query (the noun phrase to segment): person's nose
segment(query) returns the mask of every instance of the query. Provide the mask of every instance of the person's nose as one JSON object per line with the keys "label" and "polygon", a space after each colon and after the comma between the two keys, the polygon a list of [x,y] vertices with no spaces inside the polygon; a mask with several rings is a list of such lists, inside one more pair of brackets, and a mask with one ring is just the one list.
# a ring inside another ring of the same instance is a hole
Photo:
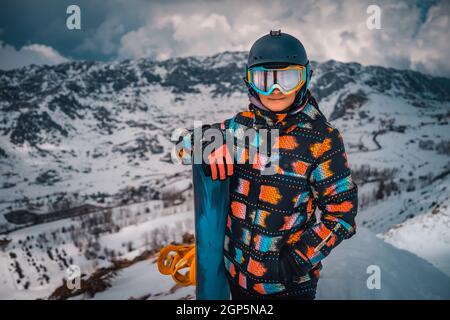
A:
{"label": "person's nose", "polygon": [[279,95],[283,93],[277,88],[275,88],[272,93],[272,95]]}

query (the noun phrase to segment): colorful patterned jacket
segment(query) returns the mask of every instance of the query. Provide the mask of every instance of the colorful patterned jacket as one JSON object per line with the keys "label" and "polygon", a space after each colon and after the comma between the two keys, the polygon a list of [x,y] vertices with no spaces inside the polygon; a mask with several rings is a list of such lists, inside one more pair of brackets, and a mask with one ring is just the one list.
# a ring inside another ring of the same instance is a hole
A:
{"label": "colorful patterned jacket", "polygon": [[[352,179],[342,137],[339,131],[331,125],[320,111],[309,91],[306,102],[292,109],[287,113],[273,113],[259,108],[256,104],[251,102],[248,111],[241,112],[219,124],[222,130],[230,130],[237,135],[250,128],[256,128],[258,132],[262,128],[279,129],[279,136],[273,143],[273,154],[256,153],[252,162],[248,161],[249,153],[248,146],[235,141],[236,162],[234,166],[234,174],[230,178],[230,203],[225,241],[224,259],[229,279],[252,295],[287,294],[299,288],[301,283],[311,279],[317,280],[322,267],[321,262],[342,240],[350,238],[356,232],[355,219],[357,212],[357,186]],[[279,252],[282,245],[290,245],[301,272],[304,276],[289,284],[281,282],[278,274]],[[192,137],[186,135],[178,151],[183,163],[190,164],[192,160]],[[262,175],[262,170],[274,154],[278,156],[274,175]],[[317,206],[322,213],[318,221],[315,213]]]}

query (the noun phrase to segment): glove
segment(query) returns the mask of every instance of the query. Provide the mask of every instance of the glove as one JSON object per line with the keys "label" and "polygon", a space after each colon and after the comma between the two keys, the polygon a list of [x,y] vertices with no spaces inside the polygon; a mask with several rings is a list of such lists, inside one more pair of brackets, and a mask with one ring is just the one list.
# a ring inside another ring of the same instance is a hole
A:
{"label": "glove", "polygon": [[[233,160],[227,147],[226,143],[225,143],[213,151],[208,157],[208,163],[202,161],[202,168],[206,176],[210,176],[214,180],[220,179],[221,180],[225,180],[229,176],[233,175]],[[194,146],[195,143],[194,138],[196,134],[194,131],[196,130],[200,130],[199,134],[203,137],[205,133],[205,131],[211,128],[217,128],[217,125],[204,125],[193,130],[189,130],[190,137],[191,141],[191,146]],[[201,143],[202,147],[203,151],[212,141],[202,139]],[[180,136],[177,145],[181,144],[185,136]],[[183,155],[179,153],[178,155],[180,159]],[[180,149],[180,153],[181,151],[184,149]]]}
{"label": "glove", "polygon": [[282,283],[289,283],[298,278],[306,275],[306,273],[301,272],[299,267],[293,255],[294,254],[293,250],[291,246],[286,244],[280,249],[278,274],[279,278]]}
{"label": "glove", "polygon": [[233,175],[234,171],[233,170],[233,160],[228,149],[226,144],[224,144],[212,152],[208,157],[209,163],[204,163],[202,166],[206,176],[211,176],[212,180],[225,180],[229,176]]}

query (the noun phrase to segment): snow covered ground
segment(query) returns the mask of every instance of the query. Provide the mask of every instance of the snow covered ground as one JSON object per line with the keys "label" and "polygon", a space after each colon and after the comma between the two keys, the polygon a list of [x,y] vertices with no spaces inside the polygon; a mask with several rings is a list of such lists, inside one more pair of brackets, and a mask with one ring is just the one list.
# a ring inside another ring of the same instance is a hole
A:
{"label": "snow covered ground", "polygon": [[448,200],[439,207],[431,209],[426,213],[408,220],[391,228],[386,232],[380,235],[382,239],[398,248],[407,250],[429,261],[443,272],[450,276],[450,217],[449,202]]}
{"label": "snow covered ground", "polygon": [[[450,277],[442,272],[426,261],[407,251],[398,249],[382,241],[367,229],[362,227],[354,237],[338,246],[335,250],[325,261],[318,287],[317,300],[330,299],[374,299],[378,300],[389,299],[450,299]],[[176,287],[171,277],[162,275],[158,271],[154,258],[150,260],[138,263],[122,271],[112,283],[112,287],[106,291],[96,295],[93,299],[128,299],[132,298],[155,299],[195,299],[195,287]],[[380,271],[380,289],[369,289],[367,284],[370,274],[370,266],[377,266]]]}
{"label": "snow covered ground", "polygon": [[[158,270],[155,258],[150,260],[139,262],[120,273],[117,278],[112,281],[112,287],[108,290],[97,294],[92,299],[96,300],[125,299],[132,299],[173,300],[183,299],[190,300],[195,299],[195,286],[183,287],[175,285],[171,277],[167,276],[161,275]],[[80,299],[83,297],[75,297]]]}
{"label": "snow covered ground", "polygon": [[[407,251],[396,248],[382,241],[366,228],[360,227],[355,236],[339,245],[324,261],[324,266],[318,286],[317,299],[431,299],[450,299],[450,277],[425,260]],[[373,266],[380,269],[380,289],[369,289],[367,283],[372,281],[370,277],[373,273]]]}
{"label": "snow covered ground", "polygon": [[[46,298],[58,287],[62,285],[62,279],[68,276],[67,270],[70,265],[77,265],[83,274],[89,275],[102,267],[108,267],[113,259],[127,259],[131,260],[146,250],[174,241],[181,242],[183,233],[193,231],[193,212],[190,205],[184,205],[167,208],[152,209],[145,213],[145,208],[151,208],[155,206],[154,201],[115,208],[112,212],[111,219],[120,230],[97,237],[89,235],[86,225],[103,214],[93,214],[91,220],[66,219],[27,228],[12,232],[8,236],[11,241],[7,250],[0,250],[0,299],[27,299]],[[154,287],[153,283],[146,283],[147,286]]]}
{"label": "snow covered ground", "polygon": [[[324,266],[318,288],[317,299],[450,299],[450,277],[427,261],[410,252],[395,247],[385,242],[368,229],[359,226],[357,234],[337,247],[324,262]],[[139,262],[120,271],[111,283],[111,289],[98,293],[91,299],[195,299],[195,287],[177,287],[169,276],[160,275],[154,258]],[[41,286],[36,285],[27,290],[14,283],[13,273],[8,263],[14,260],[7,256],[7,252],[0,252],[2,286],[0,290],[0,299],[30,299],[47,297],[66,275],[65,268],[57,268],[58,264],[46,258],[45,266],[55,268],[51,272],[52,280],[49,284]],[[192,210],[161,217],[147,224],[133,225],[124,228],[118,233],[100,237],[100,243],[107,248],[120,250],[123,242],[132,241],[134,246],[141,248],[145,248],[142,235],[151,230],[173,226],[176,219],[186,225],[185,231],[192,231]],[[14,232],[10,235],[14,243],[26,236],[36,235],[43,231],[58,230],[61,225],[67,226],[71,223],[67,219],[51,223],[52,227],[43,225]],[[74,263],[81,266],[82,272],[91,273],[101,266],[95,261],[87,261],[74,247],[70,255],[78,258]],[[380,270],[381,289],[368,289],[367,284],[369,276],[368,267],[376,265]],[[121,256],[131,259],[143,250],[136,249]],[[45,250],[39,255],[37,247],[32,256],[37,260],[45,258]],[[30,275],[25,269],[24,274],[33,282],[33,271]],[[396,240],[400,243],[408,243],[409,236],[404,239]],[[67,250],[73,246],[66,244],[60,246]],[[25,254],[20,260],[22,265],[26,264]],[[73,299],[90,299],[86,296],[78,296]],[[439,234],[435,234],[435,238],[442,239]],[[440,269],[445,269],[446,265],[442,264]],[[419,239],[423,234],[415,234]],[[181,241],[175,237],[171,240]],[[448,253],[444,248],[442,254]],[[399,230],[409,230],[405,227]],[[171,235],[181,234],[172,232]],[[424,220],[427,216],[421,216]]]}

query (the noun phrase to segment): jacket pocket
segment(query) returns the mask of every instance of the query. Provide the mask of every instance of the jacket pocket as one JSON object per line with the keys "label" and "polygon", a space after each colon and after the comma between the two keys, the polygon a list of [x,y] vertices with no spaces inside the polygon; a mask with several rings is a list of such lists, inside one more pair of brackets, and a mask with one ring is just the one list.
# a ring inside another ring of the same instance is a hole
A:
{"label": "jacket pocket", "polygon": [[268,254],[257,258],[254,256],[250,256],[247,266],[247,270],[252,276],[255,280],[259,280],[262,282],[279,282],[278,271],[278,255]]}

